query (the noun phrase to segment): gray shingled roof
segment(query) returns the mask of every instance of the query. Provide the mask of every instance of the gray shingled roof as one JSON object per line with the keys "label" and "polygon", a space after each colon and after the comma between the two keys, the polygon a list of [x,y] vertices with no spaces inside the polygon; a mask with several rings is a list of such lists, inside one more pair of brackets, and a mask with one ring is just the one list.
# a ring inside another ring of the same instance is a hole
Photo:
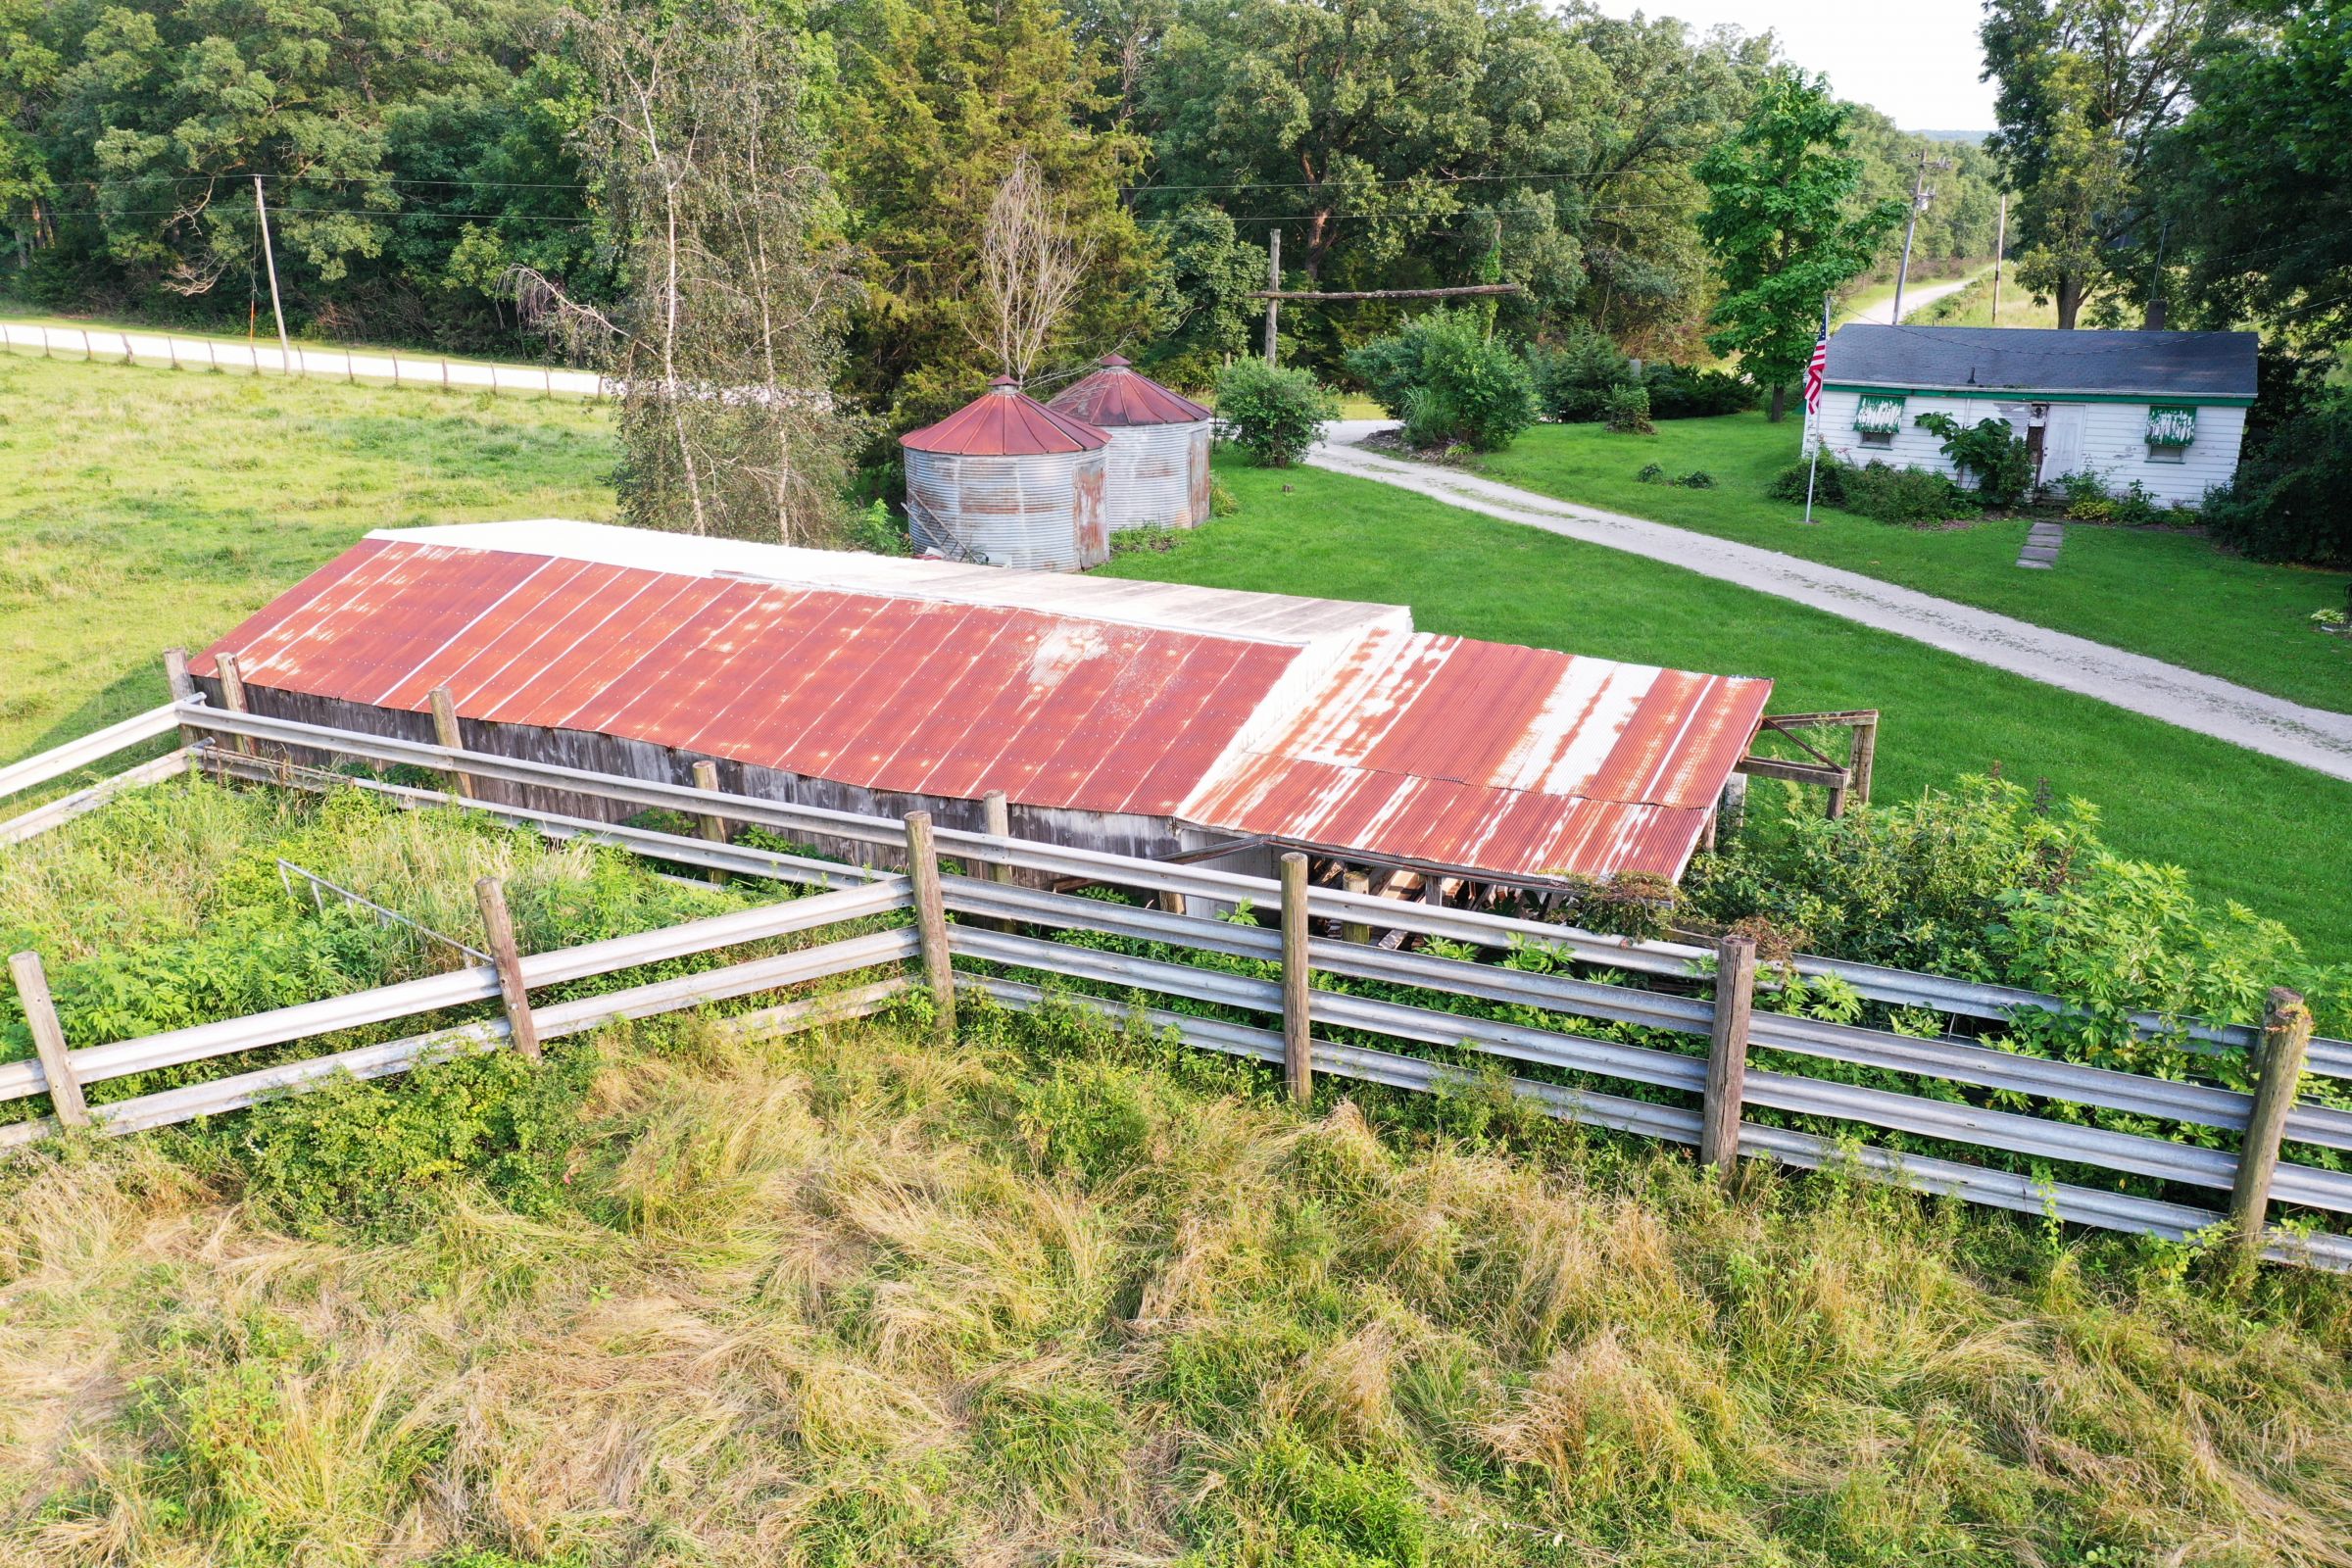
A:
{"label": "gray shingled roof", "polygon": [[1887,326],[1856,323],[1841,327],[1831,339],[1825,379],[1834,384],[1934,389],[1981,388],[2039,392],[2253,397],[2256,389],[2257,336],[2248,332],[2125,331],[1974,327]]}

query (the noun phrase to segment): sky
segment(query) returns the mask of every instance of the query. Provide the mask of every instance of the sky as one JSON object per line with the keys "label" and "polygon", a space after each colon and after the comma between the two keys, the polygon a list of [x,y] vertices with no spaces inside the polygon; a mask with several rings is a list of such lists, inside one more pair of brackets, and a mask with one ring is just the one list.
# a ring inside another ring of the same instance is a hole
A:
{"label": "sky", "polygon": [[1750,33],[1772,30],[1780,38],[1783,56],[1813,72],[1827,74],[1838,96],[1875,106],[1905,129],[1991,129],[1993,85],[1978,79],[1983,65],[1976,32],[1982,16],[1981,0],[1910,0],[1900,5],[1803,0],[1598,0],[1598,9],[1609,16],[1667,15],[1689,24],[1697,34],[1718,24],[1732,24]]}

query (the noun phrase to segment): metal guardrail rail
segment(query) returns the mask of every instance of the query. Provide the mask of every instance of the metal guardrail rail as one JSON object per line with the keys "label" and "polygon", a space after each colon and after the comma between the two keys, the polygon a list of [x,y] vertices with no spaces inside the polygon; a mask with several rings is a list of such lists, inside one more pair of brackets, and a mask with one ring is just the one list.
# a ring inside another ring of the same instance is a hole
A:
{"label": "metal guardrail rail", "polygon": [[[648,857],[834,889],[818,895],[554,953],[516,956],[510,987],[491,963],[243,1018],[63,1052],[60,1061],[0,1063],[0,1102],[87,1084],[495,1000],[528,1008],[531,1044],[609,1021],[740,998],[921,957],[944,1017],[960,990],[1017,1008],[1048,1004],[1025,971],[1085,987],[1067,1004],[1129,1016],[1116,996],[1158,999],[1282,1019],[1280,1030],[1141,1002],[1141,1017],[1202,1048],[1408,1089],[1435,1089],[1462,1069],[1332,1032],[1474,1054],[1503,1063],[1512,1088],[1559,1116],[1705,1148],[1726,1019],[1713,997],[1449,957],[1315,935],[1314,926],[1402,929],[1491,951],[1539,942],[1586,966],[1717,990],[1713,949],[1612,937],[1521,920],[1017,839],[915,824],[330,729],[187,704],[116,726],[117,746],[183,727],[194,731],[825,837],[864,847],[892,866],[853,866],[361,779],[413,805],[456,803],[564,834],[595,836]],[[1740,1105],[2194,1189],[2233,1191],[2243,1184],[2239,1152],[2073,1120],[2089,1107],[2280,1145],[2352,1151],[2352,1111],[2227,1089],[2019,1054],[1984,1045],[1762,1012],[1741,1018],[1730,1099],[1735,1152],[1808,1167],[1839,1161],[1867,1175],[2072,1222],[2186,1238],[2225,1219],[2218,1211],[1738,1118]],[[343,1072],[365,1077],[403,1070],[435,1050],[494,1046],[511,1036],[506,1021],[490,1018],[94,1107],[105,1131],[126,1131],[232,1108]],[[534,1006],[527,991],[911,907],[917,928],[876,932],[581,1001]],[[1861,975],[1864,994],[1988,1019],[2065,1005],[2055,997],[1865,966],[1802,959],[1823,971]],[[973,867],[1009,867],[1283,912],[1285,929],[1053,893],[985,876],[940,873],[948,857]],[[1808,1075],[1747,1060],[1751,1048],[2026,1099],[2055,1115]],[[2310,1210],[2352,1214],[2352,1173],[2281,1160],[2264,1172],[2263,1195]],[[1250,961],[1281,978],[1051,940],[1019,929],[1085,932]],[[196,762],[236,777],[325,785],[326,772],[205,744]],[[2272,1256],[2352,1269],[2352,1236],[2267,1230],[2260,1245]],[[857,1002],[800,998],[769,1013],[779,1023],[877,1006],[913,981],[903,975],[858,988]],[[1709,1055],[1579,1031],[1578,1019],[1709,1040]],[[24,789],[103,757],[95,736],[68,761],[36,758],[0,775]],[[1447,997],[1530,1009],[1540,1024],[1449,1010]],[[1312,972],[1396,988],[1394,998],[1309,988]],[[1706,1102],[1700,1109],[1590,1088],[1588,1078]],[[2311,1067],[2343,1070],[2352,1043],[2313,1042]],[[0,1148],[40,1136],[43,1121],[0,1125]],[[2206,1050],[2228,1051],[2230,1027],[2207,1030]],[[1575,1085],[1525,1074],[1576,1075]]]}

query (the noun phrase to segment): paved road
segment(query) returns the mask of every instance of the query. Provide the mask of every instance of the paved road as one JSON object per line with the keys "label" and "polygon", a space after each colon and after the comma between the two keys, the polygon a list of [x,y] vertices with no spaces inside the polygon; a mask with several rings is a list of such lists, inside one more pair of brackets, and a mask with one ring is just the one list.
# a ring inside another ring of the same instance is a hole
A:
{"label": "paved road", "polygon": [[[1904,314],[1907,318],[1936,301],[1958,292],[1973,283],[1983,273],[1970,273],[1958,278],[1937,282],[1908,284],[1904,291]],[[1891,295],[1870,305],[1853,309],[1841,318],[1840,324],[1851,322],[1878,324],[1892,324],[1893,299]]]}
{"label": "paved road", "polygon": [[1307,461],[1318,466],[1400,487],[1470,511],[1657,561],[1794,602],[2352,782],[2352,715],[2313,709],[2146,657],[1791,556],[1541,495],[1482,477],[1364,450],[1354,444],[1390,421],[1339,421]]}

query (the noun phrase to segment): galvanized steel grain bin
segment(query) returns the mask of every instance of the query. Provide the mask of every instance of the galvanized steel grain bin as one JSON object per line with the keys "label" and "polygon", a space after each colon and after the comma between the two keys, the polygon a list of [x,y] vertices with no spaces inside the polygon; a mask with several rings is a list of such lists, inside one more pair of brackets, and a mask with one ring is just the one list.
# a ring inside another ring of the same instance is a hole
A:
{"label": "galvanized steel grain bin", "polygon": [[1029,399],[1009,377],[998,377],[988,392],[945,419],[903,436],[910,525],[918,548],[936,549],[947,558],[1019,568],[1077,570],[1102,564],[1109,556],[1104,501],[1106,433]]}
{"label": "galvanized steel grain bin", "polygon": [[1105,479],[1105,508],[1110,530],[1147,525],[1191,527],[1209,515],[1211,412],[1134,370],[1124,358],[1106,354],[1099,368],[1053,399],[1049,407],[1102,430],[1109,439]]}

